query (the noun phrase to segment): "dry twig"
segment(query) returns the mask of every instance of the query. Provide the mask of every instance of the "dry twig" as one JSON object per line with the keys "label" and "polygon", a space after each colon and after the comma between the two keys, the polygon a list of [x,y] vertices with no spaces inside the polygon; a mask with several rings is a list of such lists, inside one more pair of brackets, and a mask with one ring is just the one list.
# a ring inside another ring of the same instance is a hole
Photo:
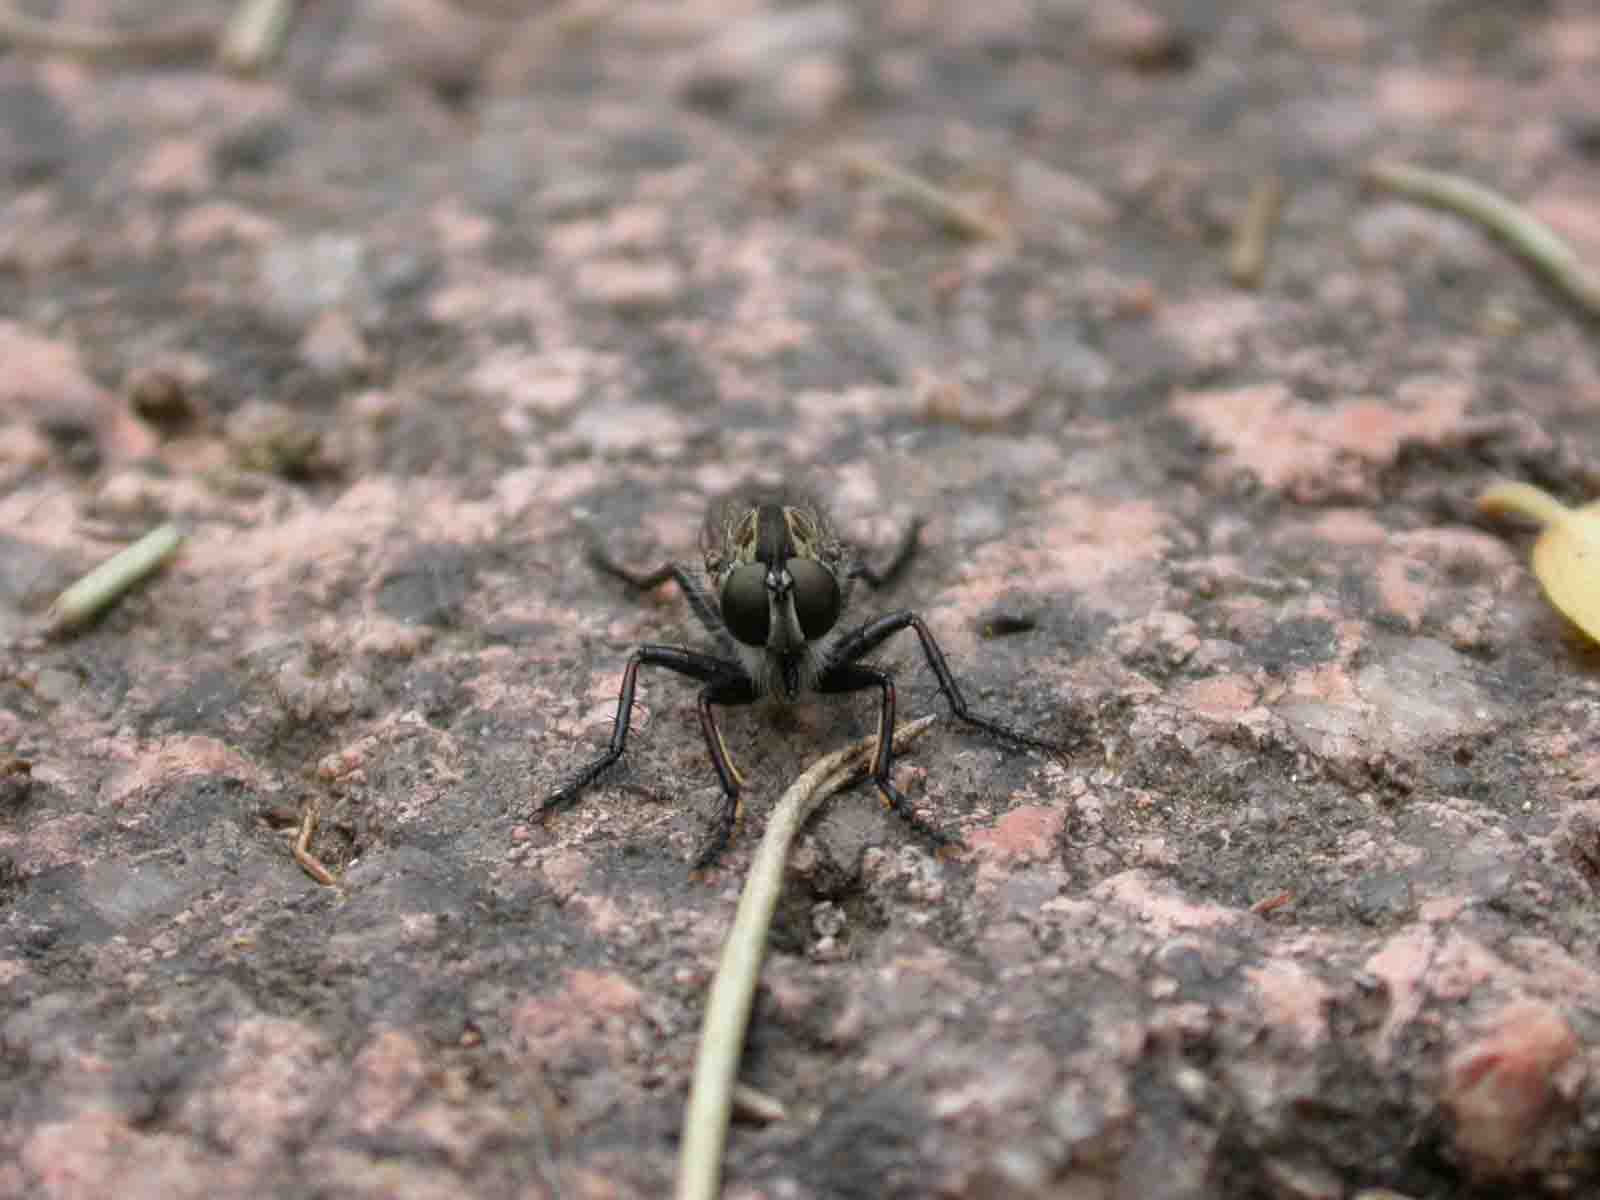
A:
{"label": "dry twig", "polygon": [[217,48],[217,60],[224,68],[240,74],[256,73],[271,63],[281,54],[299,7],[298,0],[240,0],[222,35]]}
{"label": "dry twig", "polygon": [[169,523],[159,527],[117,553],[62,592],[47,612],[46,623],[52,633],[63,633],[73,631],[89,623],[126,592],[165,564],[177,550],[184,536],[175,524]]}
{"label": "dry twig", "polygon": [[1235,285],[1244,288],[1254,288],[1260,285],[1269,259],[1272,241],[1282,209],[1283,193],[1282,182],[1276,174],[1270,173],[1259,178],[1253,186],[1246,206],[1235,229],[1228,260],[1228,273]]}
{"label": "dry twig", "polygon": [[300,827],[292,849],[295,860],[311,877],[324,886],[335,886],[337,881],[332,872],[310,851],[310,843],[318,824],[319,816],[317,804],[312,800],[306,804],[301,817]]}
{"label": "dry twig", "polygon": [[0,46],[9,44],[25,51],[68,54],[94,60],[166,61],[203,57],[211,53],[217,42],[218,30],[214,25],[189,23],[152,31],[102,29],[37,18],[18,11],[14,4],[0,0]]}
{"label": "dry twig", "polygon": [[1005,226],[957,199],[948,192],[923,178],[865,150],[838,150],[836,159],[853,174],[882,183],[944,225],[963,236],[978,239],[1002,240],[1009,234]]}
{"label": "dry twig", "polygon": [[1250,911],[1256,915],[1265,916],[1277,910],[1293,903],[1295,897],[1293,892],[1285,890],[1262,898],[1250,906]]}
{"label": "dry twig", "polygon": [[788,1119],[788,1110],[781,1100],[744,1083],[734,1083],[732,1098],[734,1114],[752,1122],[768,1124]]}
{"label": "dry twig", "polygon": [[[863,773],[877,737],[870,737],[817,761],[790,786],[774,809],[746,879],[735,919],[724,943],[720,963],[709,992],[683,1131],[676,1191],[677,1200],[714,1200],[719,1191],[722,1156],[734,1097],[736,1074],[771,921],[779,895],[790,849],[806,819],[826,797],[850,784]],[[894,748],[900,752],[931,725],[935,718],[929,715],[901,725],[894,733]]]}
{"label": "dry twig", "polygon": [[1600,278],[1587,270],[1571,247],[1548,226],[1505,197],[1463,177],[1402,164],[1373,163],[1365,171],[1368,183],[1410,199],[1461,215],[1487,229],[1583,310],[1587,317],[1600,317]]}

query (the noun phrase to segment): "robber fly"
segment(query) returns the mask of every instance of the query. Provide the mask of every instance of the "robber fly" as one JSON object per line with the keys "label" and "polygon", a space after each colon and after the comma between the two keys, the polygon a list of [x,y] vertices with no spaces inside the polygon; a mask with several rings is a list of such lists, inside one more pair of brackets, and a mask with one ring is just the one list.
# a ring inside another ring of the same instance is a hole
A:
{"label": "robber fly", "polygon": [[765,696],[790,704],[807,692],[834,694],[876,689],[881,697],[880,721],[870,776],[890,809],[930,842],[943,846],[951,839],[916,815],[890,778],[896,697],[893,675],[862,661],[896,633],[912,629],[956,718],[1007,742],[1057,753],[1055,744],[1014,731],[971,711],[934,637],[922,618],[908,609],[879,617],[845,634],[837,628],[858,578],[877,590],[896,579],[916,552],[921,521],[910,524],[888,566],[878,572],[859,560],[832,525],[818,501],[808,494],[752,485],[713,503],[702,527],[703,577],[671,562],[648,574],[630,572],[592,545],[589,558],[598,569],[642,591],[673,579],[721,652],[714,654],[671,645],[642,644],[633,651],[624,670],[609,748],[535,809],[542,817],[572,803],[623,755],[630,728],[637,674],[642,666],[662,667],[703,683],[697,703],[702,731],[725,798],[695,863],[696,870],[712,863],[726,847],[736,823],[743,778],[731,759],[716,719],[715,708],[750,704]]}

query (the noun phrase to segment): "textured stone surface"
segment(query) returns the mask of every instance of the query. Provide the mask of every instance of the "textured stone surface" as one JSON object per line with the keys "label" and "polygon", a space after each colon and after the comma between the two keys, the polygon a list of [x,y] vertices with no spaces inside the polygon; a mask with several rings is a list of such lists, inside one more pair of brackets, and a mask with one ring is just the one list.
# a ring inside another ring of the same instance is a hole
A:
{"label": "textured stone surface", "polygon": [[[192,63],[99,65],[12,51],[0,59],[0,844],[0,1196],[657,1196],[667,1194],[704,992],[768,805],[812,756],[874,727],[868,698],[730,713],[727,739],[750,781],[744,823],[719,868],[693,880],[686,867],[718,802],[687,682],[646,671],[626,766],[548,825],[529,809],[604,744],[628,649],[699,637],[670,586],[637,599],[584,565],[590,536],[641,568],[692,551],[704,500],[753,471],[820,469],[841,522],[881,555],[912,516],[928,517],[921,557],[856,616],[909,605],[928,618],[976,709],[1074,746],[1064,762],[1010,750],[944,722],[896,770],[917,811],[959,837],[959,853],[936,860],[862,789],[836,799],[803,836],[779,910],[741,1078],[784,1103],[787,1119],[733,1128],[726,1173],[731,1197],[1570,1197],[1600,1192],[1600,659],[1545,605],[1525,567],[1526,532],[1478,525],[1470,500],[1497,473],[1530,478],[1574,501],[1596,492],[1600,394],[1591,334],[1494,243],[1459,221],[1360,193],[1358,169],[1372,153],[1450,165],[1522,199],[1600,262],[1592,108],[1600,38],[1581,4],[763,4],[750,0],[553,7],[522,23],[416,0],[305,9],[283,65],[250,82]],[[38,632],[53,593],[122,543],[167,518],[191,529],[180,559],[72,641]],[[834,157],[846,142],[926,174],[1014,235],[971,244]],[[1260,291],[1226,287],[1225,234],[1266,168],[1285,180],[1283,223]],[[942,707],[912,643],[885,647],[908,714]],[[56,7],[75,22],[161,21],[172,6],[85,1]],[[305,805],[322,818],[310,847],[340,882],[318,886],[289,853]]]}

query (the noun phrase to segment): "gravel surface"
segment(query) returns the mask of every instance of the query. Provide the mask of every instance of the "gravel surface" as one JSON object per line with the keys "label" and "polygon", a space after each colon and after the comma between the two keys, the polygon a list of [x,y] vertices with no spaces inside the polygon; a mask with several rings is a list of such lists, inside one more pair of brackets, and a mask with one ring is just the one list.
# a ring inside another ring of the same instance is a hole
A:
{"label": "gravel surface", "polygon": [[[669,1193],[703,997],[767,808],[812,758],[875,727],[870,695],[729,712],[727,744],[748,778],[742,827],[714,870],[687,869],[719,804],[689,682],[646,670],[627,761],[574,808],[542,823],[532,808],[605,746],[625,658],[639,642],[704,643],[670,584],[639,598],[585,563],[590,538],[639,570],[693,555],[706,501],[749,476],[812,472],[842,525],[876,557],[923,516],[922,552],[889,592],[855,594],[851,618],[911,607],[934,629],[975,710],[1072,748],[1060,761],[940,723],[895,771],[919,816],[956,836],[956,853],[937,858],[862,787],[833,801],[803,834],[780,906],[741,1075],[788,1116],[733,1126],[725,1176],[729,1198],[993,1197],[1002,1200],[1386,1200],[1600,1195],[1600,656],[1547,605],[1526,566],[1531,530],[1478,519],[1473,499],[1496,476],[1531,480],[1573,503],[1597,494],[1600,379],[1592,323],[1475,226],[1362,188],[1374,158],[1452,170],[1516,199],[1600,265],[1600,21],[1580,2],[901,0],[882,4],[579,0],[502,18],[489,3],[308,4],[279,63],[240,79],[199,58],[95,60],[12,45],[0,71],[0,1197],[661,1197]],[[179,558],[76,636],[49,636],[46,609],[73,578],[166,520],[188,531]],[[103,29],[223,20],[222,3],[68,0],[29,11]],[[1258,287],[1230,282],[1233,232],[1268,175],[1284,198]],[[906,718],[945,707],[908,634],[884,647]],[[306,847],[337,881],[318,884],[292,854],[307,812],[319,818]]]}

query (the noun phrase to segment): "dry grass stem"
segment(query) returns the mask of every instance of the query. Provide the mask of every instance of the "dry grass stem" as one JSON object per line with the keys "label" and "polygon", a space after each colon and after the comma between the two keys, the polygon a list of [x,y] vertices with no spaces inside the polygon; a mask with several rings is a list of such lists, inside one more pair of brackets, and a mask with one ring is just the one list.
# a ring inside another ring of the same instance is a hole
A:
{"label": "dry grass stem", "polygon": [[1368,167],[1365,177],[1370,184],[1404,197],[1466,217],[1490,231],[1591,317],[1600,317],[1600,278],[1587,270],[1571,247],[1546,225],[1507,198],[1464,177],[1401,164],[1375,163]]}
{"label": "dry grass stem", "polygon": [[868,151],[855,149],[836,151],[837,160],[854,175],[883,184],[942,224],[963,236],[976,239],[1002,240],[1008,236],[1007,228],[929,181]]}
{"label": "dry grass stem", "polygon": [[[677,1200],[713,1200],[719,1193],[722,1155],[734,1100],[736,1075],[772,916],[780,893],[790,849],[806,819],[825,798],[855,781],[864,771],[877,739],[872,736],[818,760],[787,789],[772,813],[746,879],[734,921],[724,943],[718,970],[709,990],[683,1131],[676,1191]],[[898,752],[922,734],[936,719],[930,715],[901,725],[894,733],[894,747]]]}
{"label": "dry grass stem", "polygon": [[781,1100],[744,1083],[734,1083],[732,1097],[733,1115],[754,1123],[769,1124],[787,1120],[788,1110]]}
{"label": "dry grass stem", "polygon": [[315,833],[319,819],[317,805],[308,802],[302,815],[299,830],[292,849],[295,860],[314,880],[325,886],[336,886],[337,880],[330,870],[310,852],[310,842]]}
{"label": "dry grass stem", "polygon": [[223,33],[217,48],[217,60],[222,67],[235,73],[250,74],[258,72],[273,62],[281,55],[299,8],[299,0],[240,0]]}
{"label": "dry grass stem", "polygon": [[219,33],[214,25],[189,23],[152,31],[120,30],[90,27],[37,18],[19,11],[13,3],[0,2],[0,46],[10,45],[24,51],[66,54],[93,60],[161,61],[201,57],[212,52]]}
{"label": "dry grass stem", "polygon": [[47,612],[46,623],[52,633],[63,633],[73,631],[91,622],[125,593],[168,562],[182,542],[183,534],[175,524],[168,523],[159,527],[117,553],[63,591]]}
{"label": "dry grass stem", "polygon": [[1228,274],[1236,286],[1255,289],[1261,283],[1269,260],[1272,242],[1282,210],[1283,190],[1281,179],[1275,174],[1267,174],[1256,181],[1252,188],[1247,204],[1235,229],[1228,260]]}

